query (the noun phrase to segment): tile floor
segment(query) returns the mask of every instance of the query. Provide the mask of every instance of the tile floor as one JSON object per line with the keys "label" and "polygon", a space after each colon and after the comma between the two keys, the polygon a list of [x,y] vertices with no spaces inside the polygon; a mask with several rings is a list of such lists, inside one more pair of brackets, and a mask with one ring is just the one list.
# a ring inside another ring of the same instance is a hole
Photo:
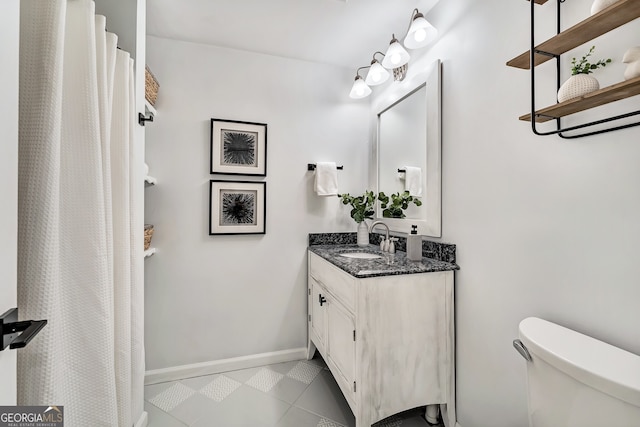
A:
{"label": "tile floor", "polygon": [[[355,427],[355,418],[322,358],[317,356],[312,360],[295,361],[151,385],[145,387],[145,408],[149,416],[149,427]],[[416,409],[393,416],[373,425],[377,427],[426,427],[430,425],[420,416],[421,412]]]}

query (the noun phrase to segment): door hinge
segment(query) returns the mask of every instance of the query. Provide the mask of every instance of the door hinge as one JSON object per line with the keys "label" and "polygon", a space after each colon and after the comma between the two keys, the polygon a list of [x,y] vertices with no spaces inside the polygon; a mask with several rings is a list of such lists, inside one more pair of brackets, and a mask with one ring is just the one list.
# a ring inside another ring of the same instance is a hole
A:
{"label": "door hinge", "polygon": [[309,313],[308,317],[308,321],[311,322],[311,316]]}
{"label": "door hinge", "polygon": [[357,331],[353,330],[353,341],[356,341],[356,332]]}
{"label": "door hinge", "polygon": [[356,383],[354,380],[353,385],[353,391],[356,392]]}
{"label": "door hinge", "polygon": [[311,295],[311,290],[309,287],[308,291],[308,295]]}

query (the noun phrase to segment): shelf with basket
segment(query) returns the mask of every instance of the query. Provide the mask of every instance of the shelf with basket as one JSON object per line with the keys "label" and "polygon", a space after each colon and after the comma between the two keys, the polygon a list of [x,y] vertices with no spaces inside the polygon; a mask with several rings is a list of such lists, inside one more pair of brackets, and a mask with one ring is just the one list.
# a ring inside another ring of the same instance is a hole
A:
{"label": "shelf with basket", "polygon": [[[159,86],[158,81],[150,70],[148,66],[145,67],[145,115],[139,114],[139,122],[143,127],[148,122],[153,122],[155,117],[157,116],[157,112],[155,105],[157,98]],[[145,259],[155,254],[157,250],[155,247],[151,247],[151,242],[154,231],[154,226],[151,224],[145,224],[144,229],[144,257]],[[149,174],[149,167],[145,162],[145,187],[153,186],[157,184],[157,179]]]}
{"label": "shelf with basket", "polygon": [[[535,33],[535,4],[544,4],[548,0],[535,0],[530,4],[531,14],[531,49],[506,62],[508,66],[531,70],[531,113],[519,116],[520,120],[531,122],[533,132],[537,135],[551,135],[556,134],[563,138],[576,138],[608,132],[640,125],[640,122],[630,123],[575,135],[565,135],[561,132],[574,131],[634,116],[640,114],[639,110],[565,128],[561,127],[560,118],[633,96],[640,95],[640,77],[632,78],[567,101],[558,103],[541,109],[535,109],[535,67],[552,59],[556,58],[557,89],[560,89],[560,55],[611,31],[640,17],[640,0],[620,0],[564,31],[560,31],[560,12],[562,0],[557,0],[557,34],[539,45],[534,45]],[[556,130],[545,132],[538,131],[535,124],[556,120]]]}
{"label": "shelf with basket", "polygon": [[151,247],[151,243],[154,231],[154,226],[150,224],[145,224],[144,229],[144,257],[146,258],[155,254],[157,248]]}

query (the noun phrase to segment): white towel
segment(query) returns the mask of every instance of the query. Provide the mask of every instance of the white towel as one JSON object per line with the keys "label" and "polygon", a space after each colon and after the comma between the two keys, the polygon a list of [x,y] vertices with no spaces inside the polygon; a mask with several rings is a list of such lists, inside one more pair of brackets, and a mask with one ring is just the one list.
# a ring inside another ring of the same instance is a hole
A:
{"label": "white towel", "polygon": [[409,192],[412,196],[419,197],[422,195],[422,172],[420,167],[405,166],[405,190]]}
{"label": "white towel", "polygon": [[319,196],[332,196],[338,194],[338,187],[337,168],[335,162],[318,162],[316,166],[315,175],[315,184],[314,189]]}

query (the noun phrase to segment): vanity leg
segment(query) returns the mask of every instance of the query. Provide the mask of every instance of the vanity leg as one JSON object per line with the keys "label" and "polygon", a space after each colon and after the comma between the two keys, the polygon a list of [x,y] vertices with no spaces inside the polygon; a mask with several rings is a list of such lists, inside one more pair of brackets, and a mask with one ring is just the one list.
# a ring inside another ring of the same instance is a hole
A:
{"label": "vanity leg", "polygon": [[307,360],[311,360],[313,357],[316,351],[316,347],[314,343],[313,343],[311,339],[309,339],[308,342],[307,352],[306,356]]}
{"label": "vanity leg", "polygon": [[439,408],[437,404],[433,404],[431,405],[427,405],[425,410],[425,414],[424,416],[426,420],[428,423],[433,425],[438,423],[439,413]]}

